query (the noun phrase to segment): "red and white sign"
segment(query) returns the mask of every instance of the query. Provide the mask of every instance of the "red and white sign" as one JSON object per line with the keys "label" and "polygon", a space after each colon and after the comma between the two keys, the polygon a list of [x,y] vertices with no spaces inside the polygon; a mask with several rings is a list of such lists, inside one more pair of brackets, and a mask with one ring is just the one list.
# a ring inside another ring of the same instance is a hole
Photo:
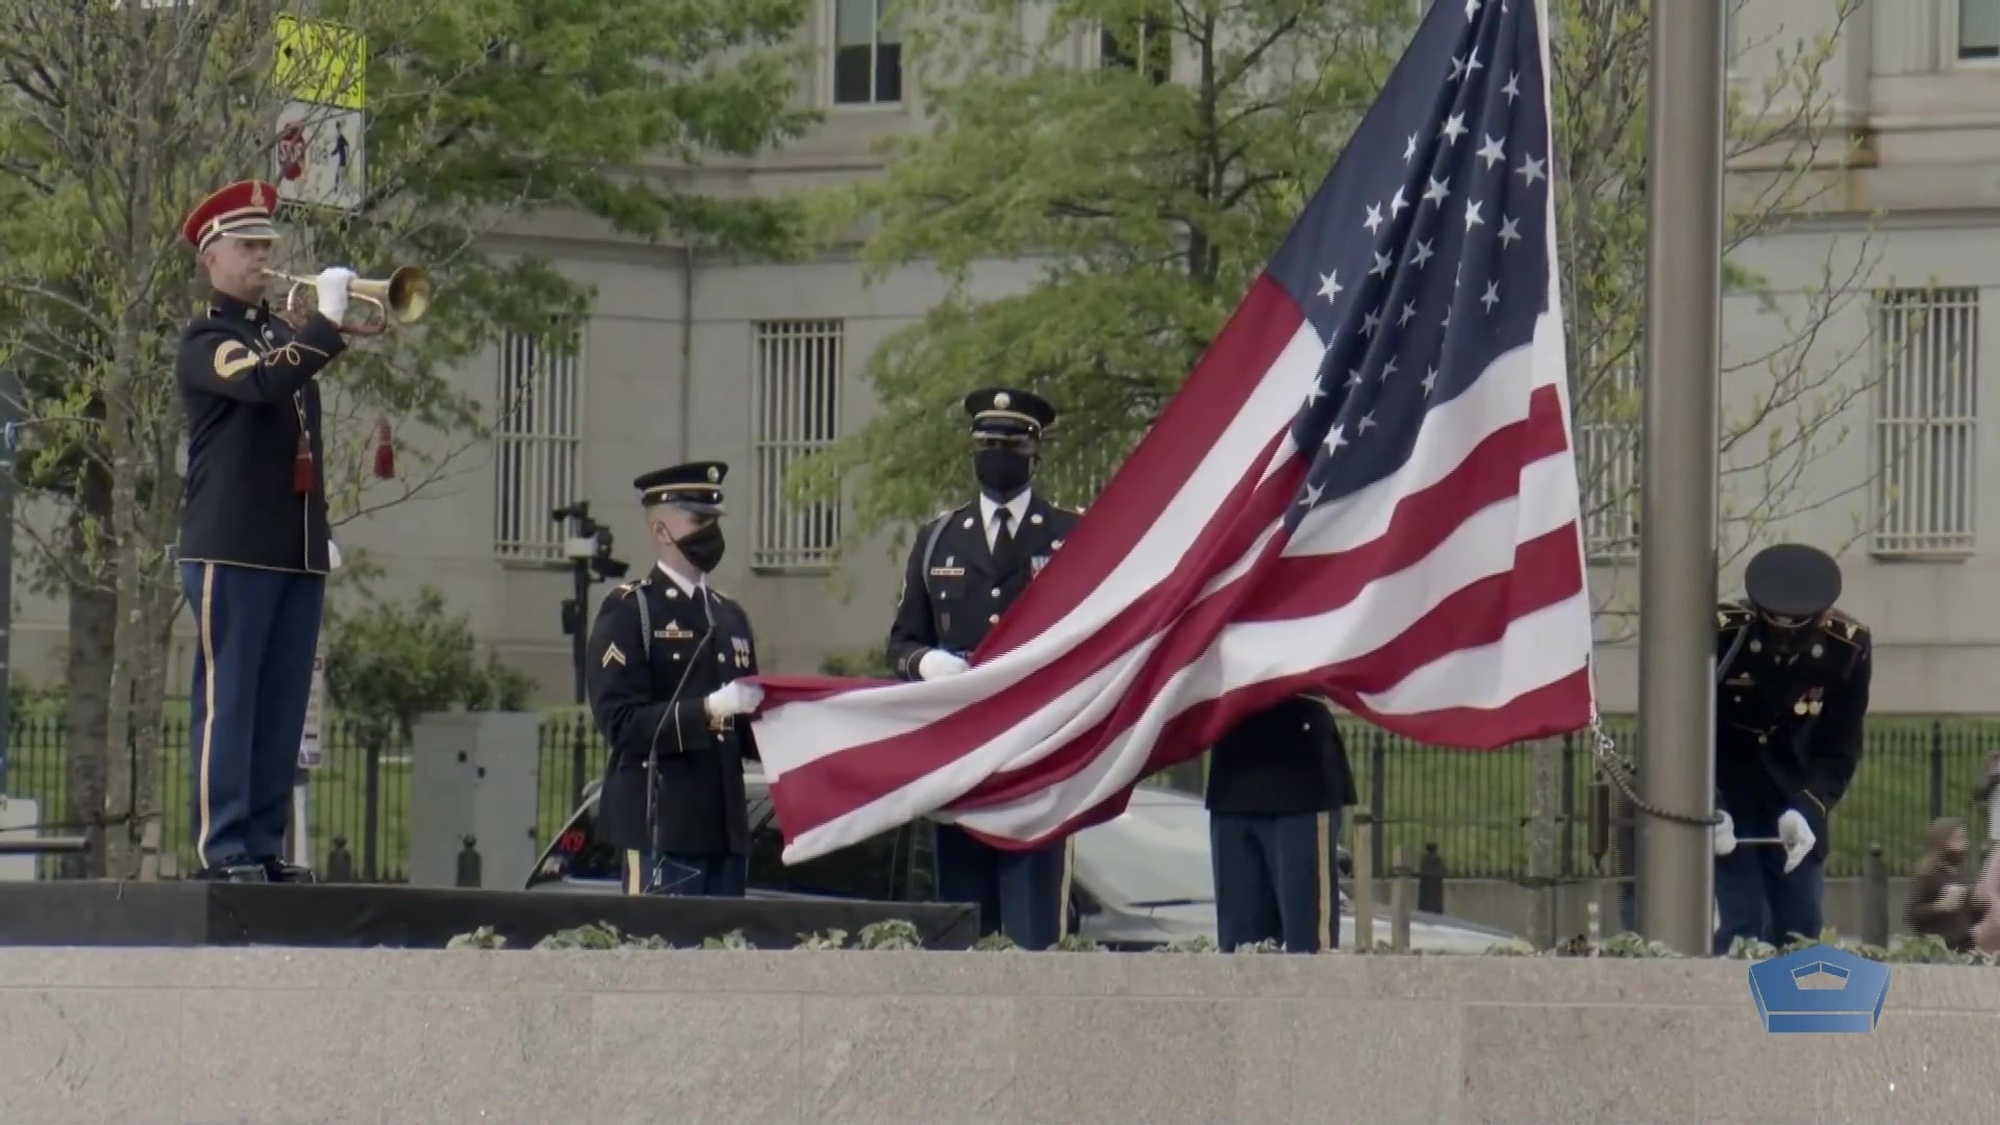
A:
{"label": "red and white sign", "polygon": [[289,204],[350,211],[359,208],[365,196],[366,176],[365,143],[366,115],[361,111],[303,102],[288,103],[279,114],[273,151],[274,177],[282,198]]}

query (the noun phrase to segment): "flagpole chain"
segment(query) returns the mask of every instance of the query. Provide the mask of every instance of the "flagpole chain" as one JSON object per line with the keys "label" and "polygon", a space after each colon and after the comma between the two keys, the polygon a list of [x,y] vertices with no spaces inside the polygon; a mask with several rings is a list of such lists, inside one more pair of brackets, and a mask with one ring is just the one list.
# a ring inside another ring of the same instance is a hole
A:
{"label": "flagpole chain", "polygon": [[1593,754],[1600,769],[1622,795],[1636,809],[1661,820],[1697,827],[1715,827],[1723,822],[1719,812],[1703,817],[1674,812],[1648,802],[1638,792],[1635,786],[1636,768],[1626,756],[1618,752],[1615,741],[1600,718],[1593,716],[1590,731]]}

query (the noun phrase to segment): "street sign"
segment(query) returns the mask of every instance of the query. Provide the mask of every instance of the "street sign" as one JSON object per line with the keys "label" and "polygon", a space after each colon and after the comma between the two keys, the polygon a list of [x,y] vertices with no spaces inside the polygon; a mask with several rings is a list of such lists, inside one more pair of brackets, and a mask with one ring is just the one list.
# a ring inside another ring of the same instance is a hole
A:
{"label": "street sign", "polygon": [[359,208],[365,196],[366,182],[365,136],[366,120],[363,112],[301,102],[288,103],[279,113],[274,149],[274,180],[287,204],[348,210]]}
{"label": "street sign", "polygon": [[360,32],[334,24],[281,15],[277,19],[278,54],[276,64],[276,83],[294,100],[358,112],[366,108],[366,40]]}
{"label": "street sign", "polygon": [[313,666],[311,685],[297,763],[299,769],[307,770],[319,768],[323,761],[322,731],[321,726],[326,688],[325,684],[323,656],[316,654]]}

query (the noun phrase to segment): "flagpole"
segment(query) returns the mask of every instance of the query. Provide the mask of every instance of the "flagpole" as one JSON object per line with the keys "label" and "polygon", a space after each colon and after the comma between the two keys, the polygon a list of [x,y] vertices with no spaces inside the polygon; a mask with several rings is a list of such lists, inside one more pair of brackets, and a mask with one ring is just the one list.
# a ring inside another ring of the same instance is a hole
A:
{"label": "flagpole", "polygon": [[[1713,813],[1713,646],[1716,597],[1717,388],[1719,359],[1725,70],[1723,1],[1651,0],[1651,88],[1646,346],[1642,458],[1639,778],[1648,802],[1670,812],[1704,818]],[[1640,932],[1685,954],[1707,955],[1712,931],[1712,848],[1710,828],[1639,814],[1638,919]]]}

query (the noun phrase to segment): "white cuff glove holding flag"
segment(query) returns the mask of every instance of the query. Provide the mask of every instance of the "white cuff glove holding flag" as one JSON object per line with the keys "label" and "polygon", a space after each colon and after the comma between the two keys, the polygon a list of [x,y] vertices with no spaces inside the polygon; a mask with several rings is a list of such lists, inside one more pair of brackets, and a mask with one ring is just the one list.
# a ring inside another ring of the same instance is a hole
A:
{"label": "white cuff glove holding flag", "polygon": [[707,696],[704,705],[709,715],[716,720],[728,719],[753,712],[761,702],[763,697],[762,689],[746,681],[733,681]]}
{"label": "white cuff glove holding flag", "polygon": [[1732,854],[1738,845],[1734,830],[1733,819],[1727,811],[1720,812],[1721,822],[1713,828],[1713,844],[1714,854],[1718,857],[1725,857]]}
{"label": "white cuff glove holding flag", "polygon": [[933,649],[923,654],[918,663],[918,674],[922,680],[931,681],[954,675],[961,674],[969,670],[969,664],[960,657],[940,649]]}
{"label": "white cuff glove holding flag", "polygon": [[1798,867],[1816,846],[1817,840],[1804,816],[1796,810],[1788,810],[1779,818],[1778,833],[1786,852],[1785,872],[1789,873]]}

